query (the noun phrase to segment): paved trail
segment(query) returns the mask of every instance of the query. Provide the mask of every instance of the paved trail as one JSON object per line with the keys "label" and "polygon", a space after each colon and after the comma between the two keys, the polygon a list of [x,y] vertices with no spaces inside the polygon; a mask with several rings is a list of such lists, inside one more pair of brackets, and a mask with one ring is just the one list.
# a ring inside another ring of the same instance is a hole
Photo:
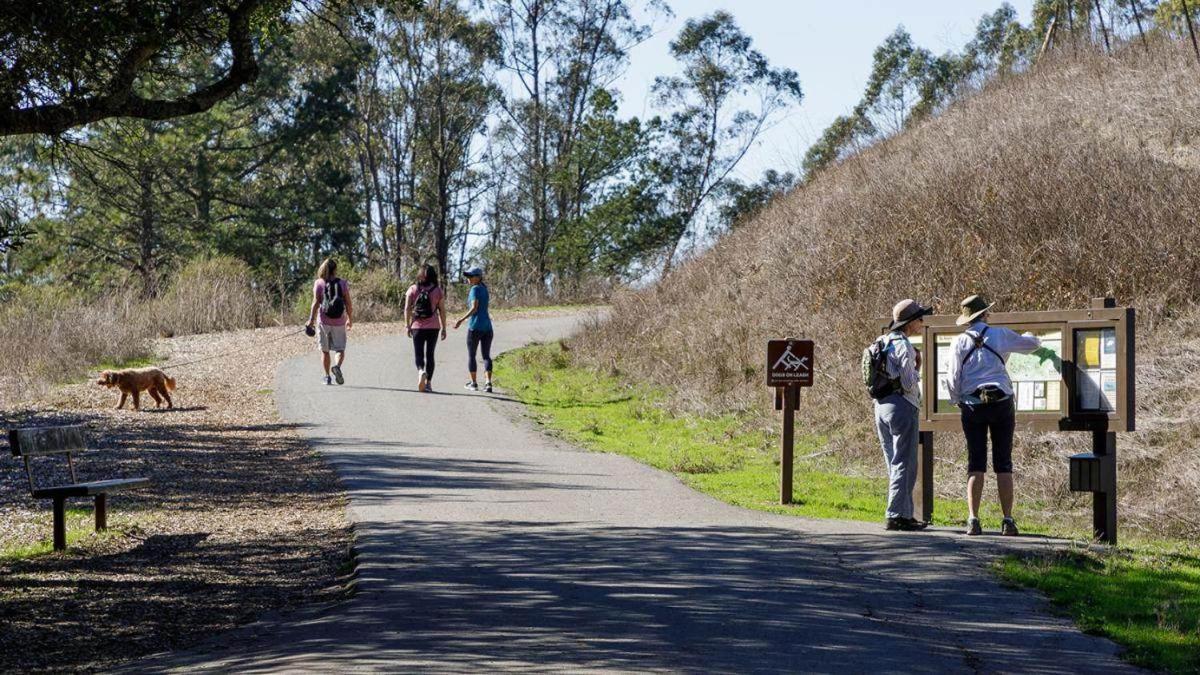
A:
{"label": "paved trail", "polygon": [[[885,535],[877,524],[807,521],[732,508],[685,488],[675,478],[622,457],[572,450],[513,420],[516,404],[463,390],[465,355],[461,331],[440,345],[436,395],[416,394],[409,342],[398,337],[353,343],[345,387],[327,388],[318,381],[313,357],[288,362],[279,373],[277,390],[284,417],[307,425],[305,432],[344,476],[358,537],[359,591],[347,601],[320,611],[254,624],[190,652],[133,665],[136,670],[193,669],[250,671],[373,671],[597,670],[727,672],[996,672],[1119,672],[1125,670],[1111,642],[1081,634],[1035,594],[1003,588],[982,568],[1003,543],[997,538],[966,539],[953,532]],[[571,333],[573,318],[500,323],[500,349]],[[1024,538],[1017,546],[1045,545]]]}

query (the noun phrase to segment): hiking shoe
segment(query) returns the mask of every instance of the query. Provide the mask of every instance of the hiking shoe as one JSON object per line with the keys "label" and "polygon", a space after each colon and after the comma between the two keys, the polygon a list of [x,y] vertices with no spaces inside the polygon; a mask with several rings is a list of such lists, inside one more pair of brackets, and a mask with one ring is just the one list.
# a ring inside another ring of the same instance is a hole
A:
{"label": "hiking shoe", "polygon": [[331,385],[332,383],[332,378],[328,375],[327,375],[323,377],[323,381],[325,385]]}
{"label": "hiking shoe", "polygon": [[927,524],[912,518],[906,518],[899,517],[895,518],[888,518],[886,521],[885,529],[889,531],[919,531],[925,529]]}
{"label": "hiking shoe", "polygon": [[981,524],[978,518],[969,518],[968,521],[966,534],[971,536],[980,535],[982,534]]}
{"label": "hiking shoe", "polygon": [[492,393],[493,391],[493,387],[491,382],[487,382],[484,387],[484,391],[488,393]]}
{"label": "hiking shoe", "polygon": [[1014,519],[1011,517],[1007,517],[1002,520],[1001,535],[1004,536],[1018,536],[1019,532]]}
{"label": "hiking shoe", "polygon": [[476,382],[470,381],[465,384],[465,388],[469,391],[478,391],[479,388]]}
{"label": "hiking shoe", "polygon": [[330,369],[338,385],[344,384],[344,379],[342,371],[340,366],[334,366]]}

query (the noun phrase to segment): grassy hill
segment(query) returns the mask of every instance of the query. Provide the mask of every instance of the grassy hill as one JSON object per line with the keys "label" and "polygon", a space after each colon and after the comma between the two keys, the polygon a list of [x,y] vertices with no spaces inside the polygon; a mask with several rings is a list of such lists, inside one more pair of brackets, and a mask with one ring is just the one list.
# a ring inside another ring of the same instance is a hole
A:
{"label": "grassy hill", "polygon": [[[821,376],[804,405],[804,421],[828,436],[842,461],[882,472],[867,399],[858,380],[859,354],[895,301],[906,296],[937,302],[941,312],[956,312],[959,298],[978,291],[998,302],[997,311],[1083,308],[1091,297],[1110,295],[1139,309],[1139,431],[1120,438],[1122,526],[1186,536],[1200,533],[1200,451],[1196,452],[1200,427],[1200,317],[1197,282],[1200,277],[1200,71],[1182,45],[1164,45],[1149,55],[1131,48],[1114,57],[1091,54],[1044,59],[1028,72],[994,81],[948,110],[850,158],[778,200],[651,289],[620,297],[609,317],[575,343],[580,359],[674,389],[674,405],[706,413],[753,411],[766,419],[772,414],[762,379],[763,340],[798,333],[818,340]],[[1066,490],[1066,455],[1086,447],[1089,439],[1065,434],[1023,435],[1018,450],[1022,499],[1068,517],[1086,514],[1091,502]],[[945,433],[936,450],[944,473],[938,491],[951,496],[961,492],[962,440]]]}

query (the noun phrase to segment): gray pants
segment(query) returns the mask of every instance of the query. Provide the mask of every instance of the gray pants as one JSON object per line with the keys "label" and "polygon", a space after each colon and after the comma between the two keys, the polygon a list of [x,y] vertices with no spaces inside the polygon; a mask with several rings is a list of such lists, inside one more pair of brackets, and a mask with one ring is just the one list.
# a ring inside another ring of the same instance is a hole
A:
{"label": "gray pants", "polygon": [[919,437],[919,410],[899,394],[893,394],[875,402],[875,416],[878,435],[888,468],[889,478],[888,503],[886,513],[887,518],[913,518],[914,508],[912,494],[916,479],[917,449]]}

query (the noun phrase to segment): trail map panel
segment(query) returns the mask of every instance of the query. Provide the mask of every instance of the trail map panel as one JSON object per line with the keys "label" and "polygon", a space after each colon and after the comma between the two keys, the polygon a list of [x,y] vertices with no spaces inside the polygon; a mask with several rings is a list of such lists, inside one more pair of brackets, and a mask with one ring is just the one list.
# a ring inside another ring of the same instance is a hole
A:
{"label": "trail map panel", "polygon": [[[1028,429],[1070,431],[1081,430],[1131,431],[1135,429],[1135,310],[1106,303],[1081,310],[997,313],[990,315],[989,325],[1007,327],[1020,333],[1031,333],[1039,338],[1043,346],[1032,354],[1010,354],[1006,365],[1013,387],[1018,426]],[[950,404],[947,381],[953,354],[953,341],[964,329],[956,324],[956,315],[934,315],[926,317],[923,335],[926,354],[921,370],[923,396],[921,431],[962,431],[959,410]]]}
{"label": "trail map panel", "polygon": [[768,340],[767,355],[767,387],[800,386],[812,386],[814,373],[813,366],[814,343],[810,340],[790,339]]}

